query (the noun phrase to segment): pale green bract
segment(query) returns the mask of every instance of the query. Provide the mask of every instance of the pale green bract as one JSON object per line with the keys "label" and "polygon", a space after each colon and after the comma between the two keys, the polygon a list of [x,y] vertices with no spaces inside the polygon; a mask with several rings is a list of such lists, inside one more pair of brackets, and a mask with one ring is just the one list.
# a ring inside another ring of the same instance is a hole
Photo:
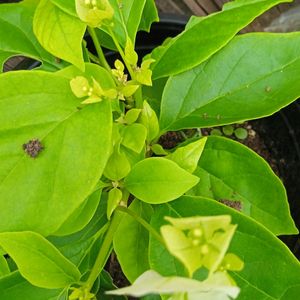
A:
{"label": "pale green bract", "polygon": [[130,295],[136,297],[140,297],[149,294],[175,294],[166,298],[169,300],[175,300],[177,294],[185,294],[184,299],[192,300],[199,299],[217,299],[228,300],[237,298],[240,290],[236,287],[231,285],[231,282],[221,273],[215,275],[207,281],[200,282],[192,279],[177,277],[164,277],[151,269],[143,274],[134,282],[132,286],[109,292],[106,294],[117,295]]}

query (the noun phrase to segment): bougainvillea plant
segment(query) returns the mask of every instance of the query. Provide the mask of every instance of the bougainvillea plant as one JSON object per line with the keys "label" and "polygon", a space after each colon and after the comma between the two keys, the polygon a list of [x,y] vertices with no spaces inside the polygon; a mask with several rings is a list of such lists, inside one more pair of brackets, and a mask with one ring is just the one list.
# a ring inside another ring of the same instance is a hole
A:
{"label": "bougainvillea plant", "polygon": [[[201,137],[196,135],[171,149],[164,149],[160,139],[171,131],[224,126],[273,114],[300,96],[300,33],[275,34],[267,33],[237,34],[257,17],[283,0],[235,0],[224,5],[223,10],[205,17],[192,17],[181,34],[166,41],[143,58],[134,50],[137,31],[147,31],[158,18],[154,0],[25,0],[19,3],[0,5],[0,66],[12,56],[21,55],[39,61],[40,65],[32,70],[11,71],[0,75],[0,300],[50,300],[125,299],[128,295],[145,299],[181,300],[210,299],[298,299],[300,291],[300,264],[290,251],[276,236],[299,233],[290,215],[285,188],[266,162],[252,151],[239,143],[220,136]],[[115,256],[130,284],[117,290],[111,278],[109,263]],[[104,49],[109,49],[119,53],[120,58],[108,64]]]}

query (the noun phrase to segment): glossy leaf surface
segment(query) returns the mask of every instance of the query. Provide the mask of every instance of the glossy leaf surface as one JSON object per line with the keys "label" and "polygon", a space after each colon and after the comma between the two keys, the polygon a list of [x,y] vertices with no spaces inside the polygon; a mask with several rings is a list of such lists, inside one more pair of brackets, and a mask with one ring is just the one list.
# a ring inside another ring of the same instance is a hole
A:
{"label": "glossy leaf surface", "polygon": [[203,152],[207,139],[208,138],[203,138],[197,141],[193,142],[189,144],[178,148],[172,153],[165,157],[171,160],[178,164],[180,167],[186,170],[191,173],[193,173],[196,169],[198,165],[198,162]]}
{"label": "glossy leaf surface", "polygon": [[143,12],[139,26],[139,30],[141,30],[149,32],[150,30],[151,24],[154,22],[158,22],[159,20],[158,13],[155,2],[154,0],[146,0]]}
{"label": "glossy leaf surface", "polygon": [[[268,230],[260,224],[236,211],[212,200],[199,197],[191,197],[185,196],[175,201],[161,206],[154,214],[151,222],[152,226],[157,230],[165,223],[164,216],[182,217],[224,215],[228,214],[232,216],[232,223],[238,225],[237,230],[232,240],[229,251],[241,257],[245,263],[244,270],[237,272],[229,272],[234,279],[242,291],[238,298],[242,300],[255,299],[259,300],[268,299],[279,299],[290,300],[289,295],[295,295],[295,291],[300,292],[300,265],[298,261],[291,253],[287,247]],[[150,267],[164,276],[176,275],[180,276],[184,275],[183,270],[175,267],[178,265],[176,261],[159,242],[150,236]]]}
{"label": "glossy leaf surface", "polygon": [[284,187],[281,181],[274,173],[266,162],[254,152],[241,144],[225,138],[217,137],[208,137],[204,150],[200,159],[198,167],[195,174],[201,178],[200,182],[189,192],[193,195],[206,197],[214,199],[218,201],[227,200],[232,201],[233,206],[235,201],[240,202],[242,212],[250,216],[267,227],[271,231],[276,235],[285,234],[296,234],[298,231],[290,215],[286,192]]}
{"label": "glossy leaf surface", "polygon": [[10,270],[5,257],[2,255],[0,255],[0,278],[4,276],[9,274],[10,272]]}
{"label": "glossy leaf surface", "polygon": [[0,233],[0,244],[15,261],[23,277],[24,277],[31,283],[39,287],[52,289],[59,288],[63,288],[78,281],[81,275],[78,269],[69,261],[48,241],[36,233],[23,231],[25,232],[18,232]]}
{"label": "glossy leaf surface", "polygon": [[[129,215],[126,215],[122,220],[114,237],[114,250],[117,254],[118,260],[127,279],[132,282],[144,272],[149,269],[148,254],[149,233],[142,225]],[[129,209],[145,220],[147,222],[149,222],[154,209],[148,204],[136,200],[130,205]]]}
{"label": "glossy leaf surface", "polygon": [[63,289],[49,289],[39,288],[32,285],[23,278],[20,273],[16,271],[7,276],[0,279],[1,300],[23,300],[27,299],[34,300],[57,300],[59,295],[63,292]]}
{"label": "glossy leaf surface", "polygon": [[153,69],[153,79],[174,75],[191,69],[206,60],[223,47],[243,28],[250,23],[257,17],[269,9],[273,6],[282,2],[291,2],[283,0],[252,0],[248,1],[244,1],[243,5],[238,6],[219,12],[210,15],[206,17],[201,17],[190,27],[173,40],[165,47],[153,52],[153,57],[156,61]]}
{"label": "glossy leaf surface", "polygon": [[125,179],[124,183],[126,188],[137,198],[147,203],[156,204],[167,202],[175,199],[184,194],[188,190],[197,184],[199,180],[199,178],[189,173],[173,162],[164,158],[148,158],[136,164]]}
{"label": "glossy leaf surface", "polygon": [[34,31],[36,36],[43,47],[52,54],[77,66],[79,69],[84,70],[84,64],[82,48],[82,40],[87,26],[77,18],[66,13],[48,0],[41,0],[38,5],[35,12],[33,24]]}
{"label": "glossy leaf surface", "polygon": [[[33,32],[32,22],[29,22],[33,17],[38,0],[26,0],[19,3],[3,4],[0,5],[0,34],[1,38],[0,47],[0,66],[8,57],[16,55],[22,55],[36,59],[53,66],[53,67],[58,69],[60,68],[60,64],[56,62],[54,57],[41,47]],[[2,67],[0,71],[2,72]]]}
{"label": "glossy leaf surface", "polygon": [[98,207],[101,195],[101,191],[97,190],[88,197],[72,214],[62,225],[62,226],[53,234],[57,236],[62,235],[69,235],[73,233],[77,232],[81,230],[90,222],[94,215]]}
{"label": "glossy leaf surface", "polygon": [[163,130],[177,130],[181,128],[200,127],[208,127],[226,124],[268,116],[295,100],[300,94],[300,87],[292,83],[298,78],[300,66],[300,51],[298,46],[300,39],[300,33],[280,34],[269,34],[256,33],[252,34],[246,34],[235,38],[223,49],[207,61],[192,70],[170,78],[167,83],[162,100],[160,125]]}
{"label": "glossy leaf surface", "polygon": [[[77,109],[80,102],[72,93],[68,79],[51,73],[19,71],[0,75],[0,117],[1,121],[0,130],[1,134],[0,147],[1,159],[0,176],[1,210],[7,212],[1,216],[0,225],[0,231],[12,231],[25,230],[36,231],[44,235],[48,235],[56,231],[72,213],[89,195],[100,177],[107,161],[110,149],[111,129],[111,110],[110,105],[107,101]],[[23,144],[33,139],[38,139],[43,147],[35,159],[23,151]]]}
{"label": "glossy leaf surface", "polygon": [[73,0],[50,0],[50,1],[62,10],[71,15],[77,17],[77,15],[75,5],[75,1]]}

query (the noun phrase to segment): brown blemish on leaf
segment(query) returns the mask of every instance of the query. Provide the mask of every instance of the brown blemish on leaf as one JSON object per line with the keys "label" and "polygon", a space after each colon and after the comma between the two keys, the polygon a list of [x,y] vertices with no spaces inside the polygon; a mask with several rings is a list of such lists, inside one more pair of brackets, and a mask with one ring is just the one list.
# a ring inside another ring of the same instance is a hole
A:
{"label": "brown blemish on leaf", "polygon": [[242,203],[239,201],[234,201],[226,199],[220,199],[219,202],[227,206],[237,210],[240,211],[242,210]]}
{"label": "brown blemish on leaf", "polygon": [[24,144],[23,145],[23,149],[27,155],[28,155],[33,158],[36,158],[39,154],[44,148],[44,147],[38,139],[33,139],[28,141],[28,143]]}

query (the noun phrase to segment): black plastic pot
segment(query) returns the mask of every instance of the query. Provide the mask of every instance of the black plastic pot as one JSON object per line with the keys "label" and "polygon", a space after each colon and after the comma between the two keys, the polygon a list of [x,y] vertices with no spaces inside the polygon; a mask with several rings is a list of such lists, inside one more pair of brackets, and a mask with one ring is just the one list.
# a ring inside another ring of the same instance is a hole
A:
{"label": "black plastic pot", "polygon": [[[296,223],[298,228],[300,228],[300,102],[297,101],[270,117],[264,118],[259,120],[251,121],[252,126],[259,134],[263,138],[266,145],[273,158],[277,161],[280,176],[286,187],[292,215]],[[137,37],[137,50],[141,56],[151,52],[151,50],[162,43],[166,38],[175,36],[183,30],[186,23],[186,19],[165,15],[161,17],[161,22],[153,24],[150,33],[140,32]],[[300,236],[286,236],[281,238],[289,247],[298,258],[300,258]],[[37,63],[30,60],[26,60],[18,65],[17,69],[31,69],[35,67]],[[111,51],[106,51],[107,59],[112,62],[117,58],[116,54]]]}

